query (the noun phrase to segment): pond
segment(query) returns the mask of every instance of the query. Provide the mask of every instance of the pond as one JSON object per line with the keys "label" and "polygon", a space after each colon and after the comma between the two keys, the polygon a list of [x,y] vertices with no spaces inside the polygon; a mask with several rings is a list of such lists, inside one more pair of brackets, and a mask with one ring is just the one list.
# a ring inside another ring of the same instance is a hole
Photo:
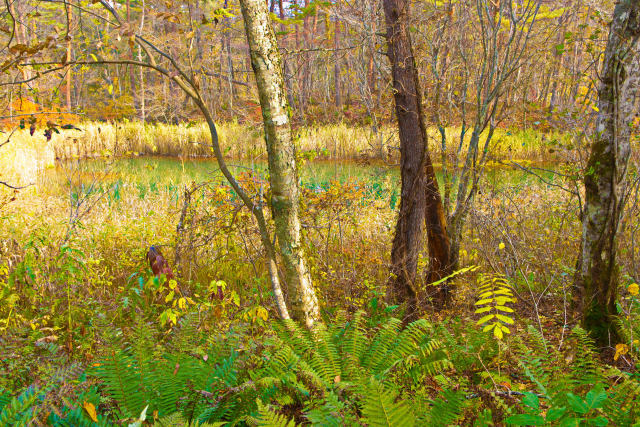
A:
{"label": "pond", "polygon": [[[134,157],[117,159],[109,161],[93,159],[59,164],[41,176],[40,183],[49,187],[57,185],[64,186],[70,169],[73,169],[77,184],[89,184],[97,172],[103,173],[102,182],[109,185],[133,184],[143,194],[161,189],[169,189],[178,192],[184,184],[209,180],[227,185],[214,159],[184,159],[165,157]],[[372,162],[367,163],[348,161],[316,161],[305,162],[299,169],[301,185],[309,189],[321,190],[329,188],[334,182],[344,183],[351,182],[365,186],[368,194],[377,197],[386,195],[390,192],[393,199],[399,195],[400,183],[400,173],[399,166]],[[522,170],[509,167],[489,167],[484,175],[488,186],[500,188],[508,186],[525,187],[532,185],[545,185],[536,177]],[[255,175],[263,178],[267,176],[267,162],[228,161],[228,165],[234,174],[250,171]],[[553,172],[545,172],[544,177],[548,180],[554,180]],[[436,169],[438,180],[442,183],[442,170]]]}

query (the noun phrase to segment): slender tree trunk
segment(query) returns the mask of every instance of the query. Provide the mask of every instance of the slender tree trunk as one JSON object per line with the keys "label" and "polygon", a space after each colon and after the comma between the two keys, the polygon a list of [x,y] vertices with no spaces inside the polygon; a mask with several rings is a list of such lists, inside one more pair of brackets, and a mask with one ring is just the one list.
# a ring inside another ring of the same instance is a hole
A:
{"label": "slender tree trunk", "polygon": [[581,263],[577,276],[576,290],[582,294],[582,324],[600,345],[615,344],[619,342],[617,332],[612,321],[617,312],[616,307],[618,280],[618,267],[616,259],[617,232],[625,201],[624,186],[630,152],[630,122],[635,114],[634,99],[640,89],[640,60],[638,56],[640,32],[640,3],[636,0],[620,0],[615,7],[600,77],[598,112],[594,138],[585,176],[585,205],[582,220],[583,225]]}
{"label": "slender tree trunk", "polygon": [[[136,89],[135,68],[130,66],[126,68],[128,68],[130,86],[130,90],[132,95],[134,107],[135,111],[139,111],[139,101],[136,95]],[[131,19],[131,9],[130,0],[127,0],[126,5],[126,21],[129,26],[133,26]],[[129,45],[130,51],[129,58],[134,59],[135,52],[133,43]]]}
{"label": "slender tree trunk", "polygon": [[[449,246],[441,197],[427,146],[427,135],[421,103],[421,92],[407,24],[409,0],[384,0],[383,4],[386,19],[388,52],[392,67],[392,75],[396,113],[399,129],[401,157],[401,196],[400,209],[391,254],[391,278],[388,291],[391,302],[408,302],[408,318],[414,317],[419,308],[418,293],[416,279],[418,255],[422,247],[425,223],[428,235],[431,276],[438,277],[445,275],[449,267]],[[443,304],[447,298],[446,288],[438,291],[438,304]]]}
{"label": "slender tree trunk", "polygon": [[[288,101],[291,108],[295,110],[295,104],[293,94],[293,90],[291,82],[292,78],[292,74],[286,58],[283,58],[283,67]],[[283,5],[283,0],[278,0],[278,5],[279,17],[283,22],[285,18],[284,6]],[[280,30],[283,34],[285,34],[283,42],[285,43],[284,47],[287,48],[287,43],[286,41],[289,37],[287,33],[287,29],[285,25],[281,23]]]}
{"label": "slender tree trunk", "polygon": [[[557,51],[555,47],[552,48],[554,52],[553,57],[556,63],[552,65],[551,80],[551,97],[549,105],[547,110],[551,111],[555,108],[557,104],[557,100],[559,96],[558,92],[558,88],[559,72],[561,71],[564,58],[562,54]],[[558,33],[557,45],[561,44],[563,40],[564,31],[560,30]],[[566,19],[564,14],[558,18],[558,26],[562,28]]]}
{"label": "slender tree trunk", "polygon": [[[140,117],[143,123],[146,121],[146,113],[145,90],[144,67],[139,67],[140,88],[139,97],[140,113]],[[142,0],[142,7],[140,27],[140,33],[143,33],[144,29],[145,21],[145,11],[146,7],[145,0]],[[138,61],[142,61],[142,50],[140,45],[138,45]]]}
{"label": "slender tree trunk", "polygon": [[312,328],[320,319],[318,301],[305,263],[303,250],[301,244],[301,229],[299,215],[299,194],[297,168],[295,158],[295,147],[293,143],[288,104],[284,84],[281,58],[279,53],[275,35],[269,18],[267,4],[262,0],[240,0],[254,73],[256,78],[264,122],[272,194],[271,205],[280,251],[284,266],[292,317],[297,320],[304,321],[307,327]]}
{"label": "slender tree trunk", "polygon": [[[66,47],[66,61],[67,63],[71,62],[72,54],[72,36],[73,16],[72,11],[71,0],[68,0],[68,3],[65,3],[65,13],[67,22]],[[65,92],[65,99],[66,107],[67,111],[71,111],[72,107],[71,102],[72,78],[72,67],[69,66],[66,71]]]}
{"label": "slender tree trunk", "polygon": [[[300,92],[301,104],[305,106],[309,103],[310,70],[311,69],[310,62],[310,55],[307,50],[311,47],[310,38],[311,29],[309,16],[306,12],[303,19],[303,29],[302,46],[304,51],[301,56],[302,58],[302,78]],[[303,5],[306,10],[309,6],[309,0],[304,0]]]}
{"label": "slender tree trunk", "polygon": [[[336,15],[334,24],[335,28],[334,41],[334,103],[337,108],[341,108],[342,104],[341,94],[340,75],[340,67],[339,58],[340,58],[338,50],[340,43],[340,21]],[[336,7],[340,6],[339,5],[339,0],[336,0]]]}
{"label": "slender tree trunk", "polygon": [[[10,1],[6,3],[8,6],[8,11],[12,17],[15,31],[14,35],[16,44],[28,45],[30,41],[27,34],[23,11],[22,8],[25,7],[19,3],[21,2]],[[29,80],[32,76],[31,68],[22,66],[20,70],[23,80]],[[21,95],[20,99],[27,99],[31,100],[32,98],[29,94]]]}
{"label": "slender tree trunk", "polygon": [[[236,90],[233,84],[233,80],[235,79],[234,73],[233,60],[231,48],[231,26],[228,17],[223,18],[223,23],[222,50],[226,53],[227,71],[227,80],[229,99],[229,112],[232,117],[233,115],[234,98],[236,97]],[[224,9],[228,8],[228,0],[225,0]]]}

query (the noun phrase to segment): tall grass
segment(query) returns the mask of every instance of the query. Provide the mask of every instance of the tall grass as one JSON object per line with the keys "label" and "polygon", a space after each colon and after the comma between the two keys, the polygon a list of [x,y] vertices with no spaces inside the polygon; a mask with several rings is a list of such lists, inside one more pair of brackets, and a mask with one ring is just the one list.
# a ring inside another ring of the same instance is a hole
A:
{"label": "tall grass", "polygon": [[[12,135],[11,142],[0,149],[0,174],[20,182],[32,181],[37,171],[53,164],[55,159],[63,160],[77,158],[108,156],[154,155],[180,157],[206,157],[212,155],[208,126],[204,123],[171,125],[165,124],[148,124],[127,121],[118,123],[86,122],[78,125],[81,130],[67,130],[55,135],[48,142],[39,129],[32,137],[27,130],[19,130]],[[399,154],[397,133],[394,126],[386,125],[375,134],[369,127],[355,127],[345,123],[295,129],[295,140],[299,151],[310,153],[321,158],[348,160],[363,158],[374,158],[397,162]],[[538,162],[555,160],[548,150],[548,142],[557,139],[567,139],[565,134],[544,134],[531,130],[515,130],[497,129],[492,140],[492,156],[497,159],[514,159]],[[266,158],[265,146],[261,127],[254,127],[233,122],[218,124],[220,143],[225,156],[235,159],[255,159]],[[440,162],[441,146],[440,135],[434,127],[429,132],[429,142],[435,164]],[[451,155],[458,149],[460,128],[447,128],[447,155]],[[463,143],[463,150],[468,143],[469,132]]]}

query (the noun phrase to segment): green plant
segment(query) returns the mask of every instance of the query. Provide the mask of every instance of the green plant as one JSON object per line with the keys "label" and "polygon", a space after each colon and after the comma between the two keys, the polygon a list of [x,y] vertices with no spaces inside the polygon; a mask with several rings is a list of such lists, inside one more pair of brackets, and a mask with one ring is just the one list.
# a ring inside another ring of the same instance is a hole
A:
{"label": "green plant", "polygon": [[[547,342],[533,327],[529,327],[528,333],[529,339],[528,345],[520,341],[518,353],[523,370],[532,383],[536,385],[537,393],[526,393],[522,402],[524,412],[509,416],[505,422],[515,425],[544,425],[550,423],[561,425],[594,425],[598,426],[611,425],[632,425],[640,419],[640,412],[637,406],[637,400],[640,396],[640,385],[627,374],[622,373],[611,368],[607,370],[597,364],[593,350],[593,343],[584,330],[576,327],[572,333],[575,349],[575,358],[569,365],[563,356]],[[616,375],[618,380],[606,390],[609,375]]]}
{"label": "green plant", "polygon": [[40,388],[32,386],[13,396],[9,393],[0,391],[0,427],[35,425],[47,425],[57,427],[91,427],[112,426],[107,417],[99,415],[96,411],[96,407],[99,403],[100,397],[96,386],[86,387],[86,379],[82,378],[85,385],[80,387],[78,391],[66,396],[68,385],[64,376],[52,380],[50,384]]}
{"label": "green plant", "polygon": [[[253,381],[272,393],[271,400],[282,405],[303,405],[306,419],[321,420],[324,424],[343,425],[363,414],[363,422],[372,425],[380,425],[380,414],[387,414],[389,425],[409,425],[411,419],[426,419],[432,415],[429,405],[416,405],[405,395],[398,401],[402,389],[408,385],[420,383],[426,377],[447,369],[450,365],[438,340],[431,337],[432,328],[425,320],[416,321],[403,328],[400,320],[391,318],[371,330],[365,328],[364,313],[359,312],[348,322],[342,314],[330,326],[312,331],[301,329],[292,321],[274,324],[276,335],[265,353],[267,362],[263,368],[251,374]],[[433,411],[439,411],[459,414],[462,401],[454,400],[443,406],[433,405]],[[414,414],[416,407],[421,408]]]}
{"label": "green plant", "polygon": [[615,318],[615,323],[624,341],[616,344],[616,352],[614,358],[616,360],[621,356],[623,356],[630,352],[635,355],[640,354],[640,311],[639,284],[632,282],[626,287],[627,295],[621,298],[617,304],[618,312],[621,314]]}

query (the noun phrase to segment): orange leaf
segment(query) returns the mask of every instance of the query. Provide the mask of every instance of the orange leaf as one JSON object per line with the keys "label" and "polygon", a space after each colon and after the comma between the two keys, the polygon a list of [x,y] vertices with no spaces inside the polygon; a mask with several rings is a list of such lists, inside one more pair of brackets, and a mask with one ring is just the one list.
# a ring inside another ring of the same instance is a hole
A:
{"label": "orange leaf", "polygon": [[98,422],[96,410],[95,406],[92,403],[84,401],[86,402],[83,402],[83,406],[87,413],[91,419],[93,421],[97,423]]}

